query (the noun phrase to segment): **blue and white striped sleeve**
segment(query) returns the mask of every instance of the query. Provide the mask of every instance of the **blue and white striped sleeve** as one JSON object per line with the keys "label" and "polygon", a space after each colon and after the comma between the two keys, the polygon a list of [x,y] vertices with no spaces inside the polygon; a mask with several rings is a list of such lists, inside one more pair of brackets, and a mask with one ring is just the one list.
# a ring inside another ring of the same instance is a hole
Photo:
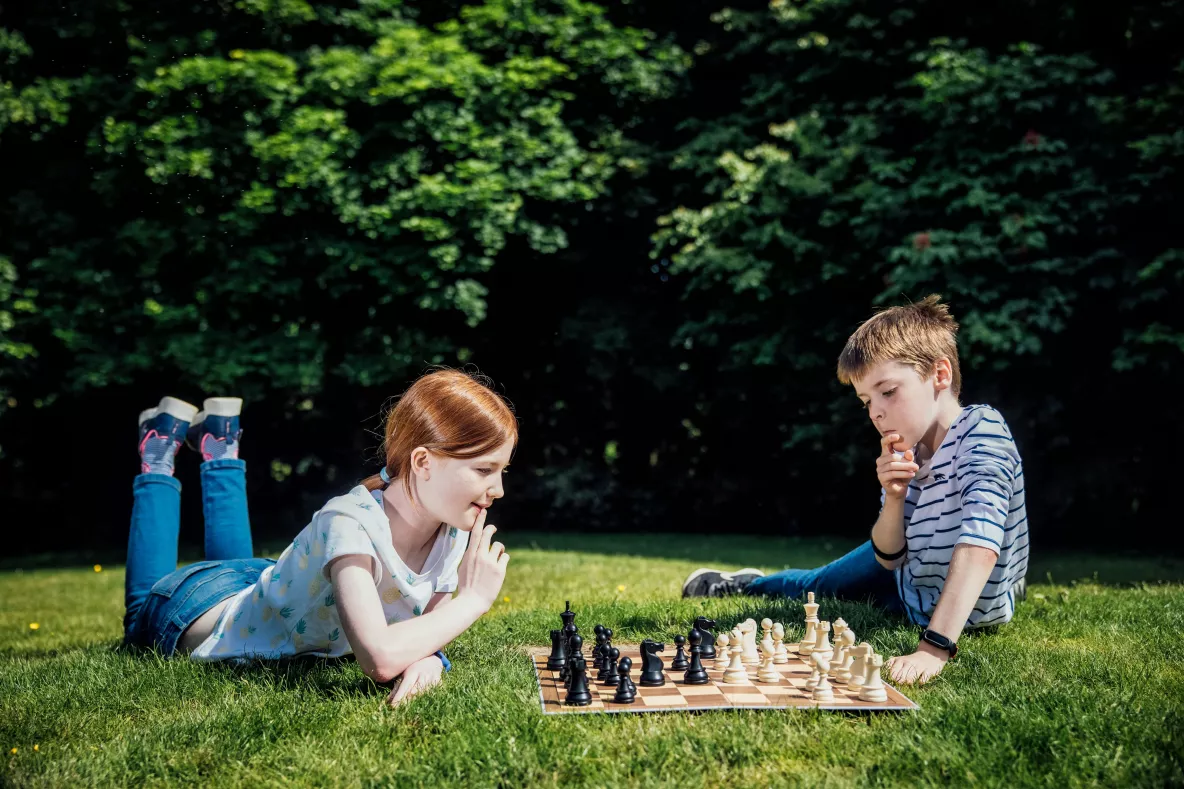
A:
{"label": "blue and white striped sleeve", "polygon": [[968,429],[961,439],[955,462],[956,473],[960,484],[961,531],[956,544],[969,544],[987,548],[999,555],[1004,543],[1004,531],[1019,466],[1019,457],[1014,441],[1005,423],[995,414],[983,414]]}

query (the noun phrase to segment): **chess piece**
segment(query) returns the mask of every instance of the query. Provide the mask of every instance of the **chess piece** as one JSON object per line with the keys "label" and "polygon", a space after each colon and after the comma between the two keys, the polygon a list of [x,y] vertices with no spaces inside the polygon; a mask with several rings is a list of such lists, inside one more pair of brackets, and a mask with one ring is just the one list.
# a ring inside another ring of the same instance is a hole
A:
{"label": "chess piece", "polygon": [[601,624],[594,625],[594,632],[596,644],[593,648],[591,655],[593,667],[597,669],[598,673],[603,673],[604,665],[604,661],[603,646],[605,641],[604,636],[605,626]]}
{"label": "chess piece", "polygon": [[758,627],[756,621],[750,618],[744,622],[739,626],[742,634],[742,662],[747,666],[759,666],[760,658],[756,644],[756,632]]}
{"label": "chess piece", "polygon": [[587,676],[587,665],[583,657],[578,657],[571,663],[571,680],[565,700],[565,705],[586,706],[592,704],[592,696],[589,690]]}
{"label": "chess piece", "polygon": [[743,648],[741,634],[739,629],[733,629],[731,637],[731,660],[722,677],[723,682],[729,684],[750,684],[747,671],[742,659],[742,652]]}
{"label": "chess piece", "polygon": [[671,669],[677,671],[684,671],[688,668],[689,664],[688,656],[684,649],[684,645],[687,639],[681,635],[675,635],[673,639],[676,647],[676,654],[670,666]]}
{"label": "chess piece", "polygon": [[616,692],[613,699],[614,703],[628,704],[633,703],[636,697],[636,687],[630,678],[630,673],[632,665],[632,661],[628,656],[620,660],[619,666],[614,666],[614,673],[619,677],[619,681]]}
{"label": "chess piece", "polygon": [[573,653],[572,644],[572,638],[578,634],[578,629],[573,622],[569,622],[563,626],[564,639],[566,645],[567,661],[560,672],[560,678],[566,682],[569,677],[569,667]]}
{"label": "chess piece", "polygon": [[606,627],[604,632],[605,642],[602,652],[604,656],[606,674],[608,667],[608,657],[609,651],[612,647],[613,630]]}
{"label": "chess piece", "polygon": [[831,627],[831,638],[837,649],[838,643],[842,633],[847,629],[847,623],[840,617],[833,621]]}
{"label": "chess piece", "polygon": [[617,648],[611,647],[608,651],[608,660],[604,677],[602,679],[603,684],[607,686],[617,686],[620,680],[617,663],[620,653]]}
{"label": "chess piece", "polygon": [[566,601],[566,610],[560,613],[560,616],[563,623],[562,627],[566,628],[568,624],[573,624],[576,614],[571,608],[570,601]]}
{"label": "chess piece", "polygon": [[563,669],[567,663],[566,641],[562,629],[552,629],[550,632],[551,636],[552,646],[551,652],[547,662],[547,670],[557,671]]}
{"label": "chess piece", "polygon": [[710,680],[709,676],[702,664],[702,633],[696,627],[690,631],[690,658],[689,665],[684,674],[684,683],[690,685],[697,685],[708,684]]}
{"label": "chess piece", "polygon": [[815,628],[819,620],[817,616],[819,604],[815,603],[815,596],[813,592],[807,592],[807,603],[803,604],[806,614],[805,622],[806,630],[805,635],[799,645],[799,654],[803,656],[809,655],[813,649],[816,636]]}
{"label": "chess piece", "polygon": [[655,687],[664,685],[666,681],[664,673],[662,659],[656,654],[665,650],[665,643],[655,642],[649,639],[644,639],[641,644],[642,672],[638,683],[644,687]]}
{"label": "chess piece", "polygon": [[760,643],[762,655],[767,654],[772,655],[775,648],[772,637],[773,623],[771,619],[765,617],[761,623],[763,636]]}
{"label": "chess piece", "polygon": [[785,664],[789,663],[788,651],[784,641],[785,632],[784,627],[781,623],[776,623],[773,628],[772,636],[775,647],[775,652],[773,662],[776,664]]}
{"label": "chess piece", "polygon": [[773,658],[777,653],[777,649],[765,649],[765,644],[761,641],[761,653],[765,653],[760,665],[760,671],[757,672],[757,678],[762,682],[769,682],[774,685],[781,681],[781,672],[777,671],[773,666]]}
{"label": "chess piece", "polygon": [[859,697],[860,701],[882,702],[887,701],[887,693],[881,678],[880,671],[884,661],[882,656],[873,653],[866,662],[867,666],[864,680],[859,691]]}
{"label": "chess piece", "polygon": [[834,700],[833,689],[827,678],[829,670],[829,660],[825,654],[816,651],[810,656],[815,665],[819,678],[817,684],[813,687],[812,698],[814,701],[825,702]]}
{"label": "chess piece", "polygon": [[836,649],[836,656],[832,661],[832,675],[837,681],[845,683],[850,679],[852,660],[851,651],[854,647],[855,635],[852,629],[848,628],[843,631]]}
{"label": "chess piece", "polygon": [[723,632],[718,635],[717,640],[718,647],[717,654],[713,668],[717,670],[723,671],[727,669],[730,663],[729,648],[730,638],[727,632]]}
{"label": "chess piece", "polygon": [[848,690],[858,690],[865,680],[867,662],[866,664],[867,656],[871,654],[872,648],[870,644],[866,642],[862,642],[859,646],[853,648],[848,652],[854,657],[850,669],[850,678],[847,683]]}
{"label": "chess piece", "polygon": [[701,632],[703,640],[701,651],[701,660],[712,660],[716,658],[715,637],[712,631],[716,626],[716,621],[703,616],[699,616],[694,620],[693,629],[697,629]]}
{"label": "chess piece", "polygon": [[823,621],[817,625],[818,632],[812,653],[821,653],[825,655],[828,661],[833,657],[834,649],[829,639],[829,633],[831,629],[831,622]]}
{"label": "chess piece", "polygon": [[568,661],[566,665],[566,672],[561,672],[561,679],[563,679],[565,685],[570,685],[572,677],[572,665],[577,661],[583,662],[582,647],[583,639],[578,633],[573,635],[569,641],[569,652]]}

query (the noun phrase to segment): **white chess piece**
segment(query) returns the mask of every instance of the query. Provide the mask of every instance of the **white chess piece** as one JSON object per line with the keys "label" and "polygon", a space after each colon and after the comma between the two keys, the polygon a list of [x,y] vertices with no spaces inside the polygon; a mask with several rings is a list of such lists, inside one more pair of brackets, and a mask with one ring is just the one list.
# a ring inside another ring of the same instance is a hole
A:
{"label": "white chess piece", "polygon": [[757,649],[756,640],[757,622],[750,618],[741,624],[739,627],[742,634],[742,660],[745,665],[750,666],[758,666],[760,662],[760,657]]}
{"label": "white chess piece", "polygon": [[771,646],[772,640],[767,639],[761,642],[761,649],[763,657],[761,666],[757,675],[758,680],[762,682],[775,684],[781,681],[780,673],[774,666],[775,648],[766,648],[766,640]]}
{"label": "white chess piece", "polygon": [[807,592],[807,603],[803,604],[806,613],[805,624],[805,634],[802,640],[799,644],[799,654],[804,656],[809,654],[813,650],[813,646],[816,636],[815,627],[819,621],[817,616],[819,604],[815,603],[815,596],[813,592]]}
{"label": "white chess piece", "polygon": [[859,699],[863,701],[882,702],[887,701],[887,694],[881,678],[880,671],[884,661],[882,656],[873,653],[867,663],[867,669],[864,681],[859,690]]}
{"label": "white chess piece", "polygon": [[851,653],[854,657],[850,670],[851,674],[847,684],[848,690],[858,690],[863,683],[866,675],[867,657],[872,652],[872,648],[870,644],[866,642],[862,642],[851,650]]}
{"label": "white chess piece", "polygon": [[730,653],[729,648],[730,638],[727,632],[721,632],[716,638],[716,656],[713,668],[717,670],[723,671],[728,668],[730,661]]}
{"label": "white chess piece", "polygon": [[846,653],[847,647],[840,638],[835,644],[834,648],[833,655],[829,661],[829,669],[828,676],[833,679],[838,680],[838,673],[846,659]]}
{"label": "white chess piece", "polygon": [[731,635],[731,660],[722,677],[723,682],[729,684],[751,684],[748,678],[747,669],[742,662],[742,641],[741,634],[738,628],[734,628]]}
{"label": "white chess piece", "polygon": [[829,671],[829,662],[827,658],[823,653],[815,652],[810,656],[815,665],[819,678],[812,691],[812,699],[815,701],[833,701],[834,697],[833,693],[833,689],[828,680],[827,675]]}
{"label": "white chess piece", "polygon": [[785,633],[784,626],[780,623],[775,623],[773,630],[773,639],[775,646],[775,653],[773,662],[776,664],[785,664],[789,663],[788,649],[784,643],[784,637]]}
{"label": "white chess piece", "polygon": [[823,621],[818,624],[818,634],[812,652],[822,653],[826,656],[828,660],[832,657],[834,649],[829,640],[829,633],[832,625],[827,621]]}
{"label": "white chess piece", "polygon": [[849,681],[851,676],[851,667],[854,659],[852,653],[854,648],[855,638],[854,631],[848,628],[843,633],[841,637],[841,651],[842,659],[838,666],[834,669],[833,676],[837,681],[845,683]]}
{"label": "white chess piece", "polygon": [[840,617],[833,621],[831,627],[831,638],[835,649],[838,648],[840,637],[847,627],[847,623]]}
{"label": "white chess piece", "polygon": [[762,653],[772,655],[775,648],[772,636],[773,623],[771,619],[765,617],[761,623],[763,636],[760,645]]}

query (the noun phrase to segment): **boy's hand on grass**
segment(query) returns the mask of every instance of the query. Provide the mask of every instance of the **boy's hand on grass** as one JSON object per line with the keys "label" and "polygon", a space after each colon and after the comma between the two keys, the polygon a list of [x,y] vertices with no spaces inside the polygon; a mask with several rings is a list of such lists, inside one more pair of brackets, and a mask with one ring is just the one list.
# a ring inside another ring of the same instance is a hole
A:
{"label": "boy's hand on grass", "polygon": [[942,670],[949,659],[948,654],[937,649],[926,643],[922,643],[918,647],[917,651],[911,654],[890,658],[886,665],[892,682],[906,684],[916,683],[921,684],[937,676]]}
{"label": "boy's hand on grass", "polygon": [[900,434],[888,433],[881,439],[882,451],[876,462],[878,479],[888,498],[902,498],[906,495],[909,484],[919,469],[919,465],[914,462],[914,456],[911,449],[904,452],[903,458],[899,458],[893,454],[892,445],[901,440]]}
{"label": "boy's hand on grass", "polygon": [[402,701],[426,690],[440,683],[443,669],[443,665],[438,655],[432,654],[411,664],[397,680],[388,700],[390,706],[394,707]]}

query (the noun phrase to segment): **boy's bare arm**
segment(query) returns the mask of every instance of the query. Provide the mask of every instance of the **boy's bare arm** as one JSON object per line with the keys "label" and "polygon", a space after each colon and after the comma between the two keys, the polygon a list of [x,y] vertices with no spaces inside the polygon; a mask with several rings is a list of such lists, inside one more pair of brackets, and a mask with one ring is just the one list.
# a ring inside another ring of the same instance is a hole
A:
{"label": "boy's bare arm", "polygon": [[997,562],[998,555],[990,549],[975,545],[961,544],[955,547],[945,582],[928,627],[953,641],[957,640],[966,624]]}
{"label": "boy's bare arm", "polygon": [[[871,537],[875,546],[885,553],[892,554],[896,553],[903,549],[906,542],[904,526],[904,500],[897,498],[886,498],[883,508],[872,530]],[[876,560],[882,566],[891,570],[895,569],[906,561],[907,554],[895,560],[886,560],[877,555]]]}

